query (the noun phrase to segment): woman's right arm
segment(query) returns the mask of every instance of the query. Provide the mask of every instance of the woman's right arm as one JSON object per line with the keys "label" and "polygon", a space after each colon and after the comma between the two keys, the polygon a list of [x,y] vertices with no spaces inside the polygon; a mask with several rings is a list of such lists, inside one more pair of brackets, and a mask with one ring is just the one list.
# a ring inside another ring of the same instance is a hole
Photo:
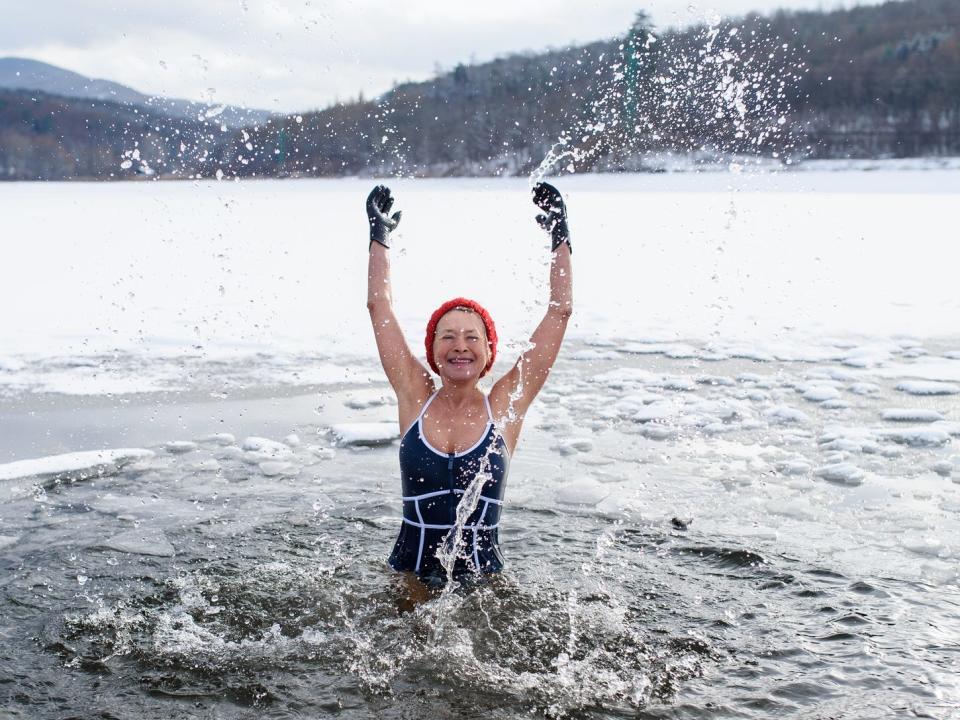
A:
{"label": "woman's right arm", "polygon": [[433,382],[427,369],[414,356],[401,330],[393,309],[390,278],[389,241],[390,232],[399,224],[400,213],[389,215],[393,202],[389,189],[383,186],[376,186],[367,199],[367,211],[370,228],[367,305],[370,315],[382,367],[398,398],[401,430],[405,429],[416,417],[422,405],[433,391]]}

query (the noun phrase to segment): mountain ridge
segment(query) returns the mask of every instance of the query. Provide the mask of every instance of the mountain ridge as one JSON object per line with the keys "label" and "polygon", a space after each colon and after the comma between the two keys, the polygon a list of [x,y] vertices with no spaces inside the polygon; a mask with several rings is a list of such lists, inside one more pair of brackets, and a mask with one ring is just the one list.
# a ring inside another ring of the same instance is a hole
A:
{"label": "mountain ridge", "polygon": [[231,127],[235,127],[262,122],[275,114],[264,110],[145,94],[133,88],[111,80],[88,77],[72,70],[34,59],[9,56],[0,58],[0,89],[32,91],[68,98],[106,101],[142,107],[157,112],[180,118],[199,117],[215,110],[223,123]]}

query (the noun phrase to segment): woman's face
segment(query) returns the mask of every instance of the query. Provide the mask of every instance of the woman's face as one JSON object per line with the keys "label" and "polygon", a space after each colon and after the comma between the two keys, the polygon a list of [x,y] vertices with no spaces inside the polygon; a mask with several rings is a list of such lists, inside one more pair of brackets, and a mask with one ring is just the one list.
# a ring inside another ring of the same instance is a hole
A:
{"label": "woman's face", "polygon": [[479,314],[463,310],[451,310],[442,316],[438,324],[433,346],[434,358],[442,378],[460,381],[477,380],[491,357],[484,326]]}

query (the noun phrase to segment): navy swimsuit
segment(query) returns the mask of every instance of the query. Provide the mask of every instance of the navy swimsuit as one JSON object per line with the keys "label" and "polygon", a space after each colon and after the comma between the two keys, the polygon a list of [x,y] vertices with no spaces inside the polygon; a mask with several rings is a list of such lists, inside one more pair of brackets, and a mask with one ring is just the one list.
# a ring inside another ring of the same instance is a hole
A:
{"label": "navy swimsuit", "polygon": [[396,570],[413,572],[425,579],[446,580],[445,571],[435,555],[455,523],[458,505],[467,487],[481,472],[486,476],[478,503],[464,525],[461,552],[466,558],[458,557],[453,568],[455,576],[471,573],[494,573],[502,570],[503,562],[498,545],[498,527],[510,458],[504,440],[494,425],[489,400],[485,397],[488,421],[485,433],[473,447],[461,453],[443,453],[432,447],[426,439],[423,430],[423,415],[438,393],[434,393],[425,404],[416,421],[403,436],[399,450],[403,498],[403,524],[388,563]]}

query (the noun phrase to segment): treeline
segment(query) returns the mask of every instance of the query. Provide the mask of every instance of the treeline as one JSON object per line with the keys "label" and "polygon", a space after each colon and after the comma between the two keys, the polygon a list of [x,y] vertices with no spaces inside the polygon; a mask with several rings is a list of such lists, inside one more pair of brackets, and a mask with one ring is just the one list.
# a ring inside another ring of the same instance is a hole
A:
{"label": "treeline", "polygon": [[621,38],[537,54],[520,54],[473,66],[461,65],[429,81],[400,85],[374,101],[340,104],[321,111],[271,120],[242,130],[228,131],[211,121],[174,120],[142,109],[13,93],[0,94],[0,177],[42,179],[81,177],[111,178],[153,173],[159,176],[272,176],[405,175],[422,176],[520,174],[534,171],[653,170],[666,152],[707,159],[732,155],[797,161],[809,157],[862,157],[960,154],[960,4],[955,0],[907,0],[831,12],[782,12],[660,32],[641,11]]}
{"label": "treeline", "polygon": [[804,46],[809,70],[799,88],[792,121],[803,129],[814,155],[822,157],[854,157],[942,155],[960,154],[960,3],[955,0],[911,0],[830,13],[810,12],[780,12],[770,18],[771,31],[785,38],[792,36]]}
{"label": "treeline", "polygon": [[128,104],[67,98],[20,90],[0,90],[0,179],[15,180],[115,179],[139,177],[188,176],[209,165],[222,165],[230,159],[219,154],[229,151],[235,141],[214,120],[206,121],[171,116]]}

